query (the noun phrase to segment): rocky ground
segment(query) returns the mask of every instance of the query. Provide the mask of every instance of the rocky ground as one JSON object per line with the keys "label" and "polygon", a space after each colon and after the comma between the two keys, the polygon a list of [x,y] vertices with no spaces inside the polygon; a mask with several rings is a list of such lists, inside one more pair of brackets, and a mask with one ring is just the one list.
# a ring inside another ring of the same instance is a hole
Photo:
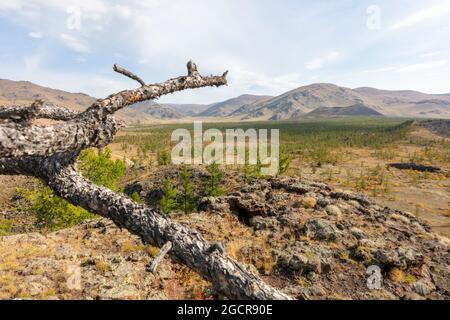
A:
{"label": "rocky ground", "polygon": [[432,120],[425,120],[418,123],[418,126],[420,126],[427,129],[436,134],[441,136],[442,137],[449,138],[450,128],[450,120],[440,119],[434,119]]}
{"label": "rocky ground", "polygon": [[207,283],[199,278],[198,275],[181,265],[166,260],[162,262],[154,275],[147,270],[158,249],[144,244],[136,237],[123,230],[119,229],[106,219],[99,219],[85,222],[76,227],[44,235],[37,233],[22,234],[4,237],[0,240],[0,299],[174,299],[202,297]]}
{"label": "rocky ground", "polygon": [[[333,189],[328,185],[296,178],[257,179],[250,181],[237,172],[227,174],[226,195],[215,198],[202,198],[199,202],[199,212],[186,215],[181,213],[172,214],[173,219],[196,229],[209,241],[221,241],[229,254],[263,277],[266,282],[299,299],[450,299],[450,243],[448,239],[432,232],[429,226],[416,218],[413,214],[384,207],[360,195]],[[120,229],[103,219],[86,222],[74,228],[44,235],[33,233],[3,237],[0,241],[0,298],[67,299],[200,299],[221,298],[211,291],[211,286],[194,272],[166,257],[155,275],[147,270],[158,249],[141,243],[139,239]],[[170,174],[176,177],[180,172],[169,167],[152,172],[145,180],[129,184],[125,192],[138,192],[147,204],[156,204],[162,193],[163,177]],[[372,290],[367,287],[368,269],[372,266],[380,267],[382,281],[380,289]],[[201,170],[194,170],[192,181],[201,181],[207,174]]]}

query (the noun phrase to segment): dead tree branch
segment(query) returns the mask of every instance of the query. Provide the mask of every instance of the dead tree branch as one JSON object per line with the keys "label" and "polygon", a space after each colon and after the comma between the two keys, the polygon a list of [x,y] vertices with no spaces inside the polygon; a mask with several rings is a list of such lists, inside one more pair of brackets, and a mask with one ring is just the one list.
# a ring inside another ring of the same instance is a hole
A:
{"label": "dead tree branch", "polygon": [[155,274],[157,269],[159,265],[162,261],[165,255],[170,251],[172,247],[172,243],[171,242],[167,242],[160,250],[152,262],[150,266],[149,271],[154,274]]}
{"label": "dead tree branch", "polygon": [[128,90],[113,94],[106,98],[96,102],[85,111],[63,124],[57,124],[49,126],[30,125],[24,128],[22,124],[16,123],[0,127],[0,158],[27,156],[45,156],[60,152],[67,152],[75,149],[80,150],[90,147],[103,147],[111,142],[118,129],[118,125],[112,115],[121,109],[138,102],[157,99],[161,96],[182,90],[213,86],[227,85],[226,74],[219,76],[202,76],[197,72],[190,75],[171,79],[162,83],[146,85],[134,90]]}
{"label": "dead tree branch", "polygon": [[[141,237],[144,242],[160,247],[170,242],[172,246],[168,254],[196,271],[206,279],[212,282],[217,291],[232,299],[290,299],[290,297],[264,283],[260,277],[250,272],[237,262],[230,258],[224,251],[209,243],[197,232],[172,221],[155,209],[140,205],[128,198],[96,185],[85,179],[76,171],[75,162],[80,151],[89,147],[99,147],[110,143],[119,128],[113,116],[115,112],[136,102],[152,99],[177,91],[210,86],[227,85],[226,75],[204,77],[200,75],[195,64],[191,61],[187,76],[178,77],[159,84],[144,85],[138,89],[119,92],[96,102],[85,111],[69,119],[65,122],[47,126],[32,125],[29,121],[7,123],[0,126],[0,174],[19,174],[40,177],[59,196],[74,204],[112,220],[117,225]],[[14,120],[18,113],[11,111],[9,118]]]}
{"label": "dead tree branch", "polygon": [[123,68],[116,64],[114,64],[113,70],[126,76],[140,83],[142,85],[140,86],[145,86],[145,82],[142,79],[131,72]]}
{"label": "dead tree branch", "polygon": [[0,107],[0,119],[5,119],[16,123],[20,123],[24,125],[29,125],[33,119],[46,119],[66,121],[73,119],[79,114],[64,107],[51,104],[46,104],[41,100],[36,100],[34,103],[28,106],[4,106]]}

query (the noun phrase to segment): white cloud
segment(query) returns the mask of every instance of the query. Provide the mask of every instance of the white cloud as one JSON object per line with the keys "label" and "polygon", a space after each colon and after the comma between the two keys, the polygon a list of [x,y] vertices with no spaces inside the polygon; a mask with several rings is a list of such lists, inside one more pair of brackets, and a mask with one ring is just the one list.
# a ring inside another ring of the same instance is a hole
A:
{"label": "white cloud", "polygon": [[441,5],[426,8],[411,15],[399,21],[391,26],[388,30],[397,30],[403,28],[412,26],[417,24],[423,21],[440,16],[450,11],[450,4],[446,3]]}
{"label": "white cloud", "polygon": [[112,93],[136,87],[136,83],[118,75],[111,70],[109,74],[89,74],[64,70],[51,71],[43,67],[42,61],[46,56],[40,53],[25,57],[21,66],[2,66],[2,77],[16,81],[23,80],[30,81],[39,85],[71,92],[81,92],[97,98],[101,98],[106,97]]}
{"label": "white cloud", "polygon": [[21,0],[11,0],[7,1],[1,1],[0,4],[0,11],[19,10],[23,5],[23,1]]}
{"label": "white cloud", "polygon": [[305,64],[305,68],[309,70],[314,70],[323,68],[325,64],[338,60],[341,55],[338,51],[334,51],[325,56],[317,58],[311,60]]}
{"label": "white cloud", "polygon": [[241,68],[231,67],[228,79],[228,87],[206,88],[194,91],[185,91],[177,93],[173,95],[165,96],[161,98],[161,102],[168,103],[185,103],[187,100],[190,103],[211,103],[228,99],[231,97],[243,94],[278,95],[295,88],[299,87],[304,80],[299,73],[295,73],[272,75],[245,70]]}
{"label": "white cloud", "polygon": [[34,31],[30,32],[29,31],[28,36],[32,38],[39,39],[43,37],[42,33],[38,32],[32,32]]}
{"label": "white cloud", "polygon": [[402,67],[399,68],[394,71],[400,73],[409,72],[414,72],[426,70],[444,66],[445,65],[446,65],[448,61],[446,60],[440,60],[438,61],[430,61],[432,62],[414,64]]}
{"label": "white cloud", "polygon": [[426,70],[433,69],[447,65],[448,61],[446,60],[437,60],[424,63],[419,63],[406,65],[406,64],[399,65],[395,65],[383,67],[371,69],[361,72],[361,74],[376,73],[385,73],[389,72],[396,73],[402,73],[422,71]]}
{"label": "white cloud", "polygon": [[441,52],[428,52],[430,53],[425,53],[419,56],[422,58],[425,58],[437,56],[441,54]]}
{"label": "white cloud", "polygon": [[278,94],[297,87],[300,81],[300,74],[294,73],[277,75],[273,76],[265,74],[238,69],[232,69],[230,76],[230,85],[238,87],[248,91],[259,91],[259,93],[267,92],[265,94]]}
{"label": "white cloud", "polygon": [[[39,38],[38,34],[45,38],[36,49],[49,54],[40,58],[29,56],[26,63],[29,70],[42,66],[36,75],[30,72],[25,77],[40,83],[71,90],[84,91],[101,97],[124,87],[108,81],[109,77],[120,77],[110,71],[110,64],[115,62],[128,66],[148,82],[155,82],[186,73],[185,64],[191,58],[198,63],[202,74],[219,74],[229,68],[229,86],[188,91],[163,98],[166,102],[212,102],[244,93],[267,94],[278,94],[315,80],[340,84],[353,81],[356,86],[372,85],[379,88],[392,81],[392,86],[399,85],[441,89],[450,71],[445,59],[450,44],[445,36],[450,24],[441,17],[443,5],[436,7],[437,0],[426,9],[408,16],[404,5],[392,4],[387,1],[383,5],[383,20],[386,24],[391,14],[399,19],[392,23],[393,32],[366,33],[366,28],[355,26],[361,24],[363,12],[340,3],[298,5],[298,0],[286,0],[286,7],[266,1],[262,4],[260,0],[225,0],[212,2],[207,0],[65,0],[0,0],[0,19],[7,19],[13,37],[27,29],[29,37]],[[23,57],[28,50],[23,50],[29,39],[1,53],[0,69],[17,65],[24,69]],[[70,15],[67,8],[78,7],[81,14],[81,26],[79,30],[68,30],[66,21]],[[418,24],[425,20],[433,23],[434,33]],[[424,4],[419,0],[410,0],[409,8]],[[66,74],[72,78],[59,84],[58,79]],[[346,19],[337,19],[336,12],[344,12]],[[71,48],[76,54],[66,54],[65,47]],[[409,32],[408,26],[417,25],[413,32]],[[73,67],[78,69],[76,75],[70,73]],[[333,21],[333,27],[329,28],[329,21]]]}
{"label": "white cloud", "polygon": [[132,15],[132,11],[128,6],[120,5],[116,5],[112,7],[112,11],[116,14],[124,19],[129,19]]}
{"label": "white cloud", "polygon": [[26,56],[25,57],[24,59],[25,73],[29,74],[34,73],[36,73],[38,69],[39,70],[41,63],[42,59],[42,55],[38,53],[35,54]]}
{"label": "white cloud", "polygon": [[383,67],[371,69],[366,70],[361,73],[373,73],[386,72],[393,71],[399,68],[397,67],[399,66],[386,66],[388,67]]}
{"label": "white cloud", "polygon": [[78,39],[70,35],[62,33],[60,36],[66,46],[75,51],[79,53],[90,53],[91,51],[89,47]]}

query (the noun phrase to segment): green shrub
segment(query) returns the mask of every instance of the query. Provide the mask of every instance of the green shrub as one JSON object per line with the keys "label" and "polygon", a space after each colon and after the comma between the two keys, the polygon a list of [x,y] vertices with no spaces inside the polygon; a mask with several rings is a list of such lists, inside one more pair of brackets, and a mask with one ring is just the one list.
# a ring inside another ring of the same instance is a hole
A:
{"label": "green shrub", "polygon": [[258,170],[255,165],[250,165],[246,162],[243,167],[243,171],[245,180],[247,183],[250,183],[256,179],[256,178],[261,175],[257,173],[261,172],[256,170]]}
{"label": "green shrub", "polygon": [[131,199],[135,201],[135,202],[139,204],[143,204],[143,199],[142,201],[141,197],[138,192],[136,192],[136,191],[131,194]]}
{"label": "green shrub", "polygon": [[31,210],[35,213],[37,220],[37,224],[40,228],[51,231],[69,227],[77,224],[87,219],[95,217],[96,215],[89,212],[80,207],[71,204],[65,200],[53,194],[52,190],[48,187],[42,184],[37,188],[33,190],[23,189],[17,189],[18,193],[26,200],[29,205]]}
{"label": "green shrub", "polygon": [[170,164],[170,156],[168,152],[169,151],[164,150],[157,152],[157,159],[158,165],[166,165]]}
{"label": "green shrub", "polygon": [[104,149],[96,151],[95,149],[84,150],[79,157],[79,168],[83,176],[100,186],[106,187],[114,191],[118,191],[117,183],[120,177],[122,177],[126,170],[126,165],[124,161],[119,159],[115,160],[111,160],[111,151],[108,147]]}
{"label": "green shrub", "polygon": [[220,188],[220,184],[222,180],[224,175],[223,171],[221,171],[218,165],[215,162],[207,166],[207,172],[208,170],[210,176],[209,177],[206,186],[205,190],[207,195],[215,197],[219,196],[223,194],[223,190]]}
{"label": "green shrub", "polygon": [[11,234],[13,226],[13,221],[14,220],[1,218],[0,221],[0,237],[2,236],[6,236]]}
{"label": "green shrub", "polygon": [[183,171],[181,175],[181,187],[182,191],[180,195],[180,206],[185,213],[186,214],[190,213],[191,212],[196,209],[195,208],[194,197],[192,187],[192,177],[189,171],[188,170],[186,164],[183,168]]}
{"label": "green shrub", "polygon": [[286,173],[289,167],[291,162],[291,158],[289,154],[282,152],[279,156],[279,167],[278,174],[282,175],[282,174]]}
{"label": "green shrub", "polygon": [[[52,231],[73,226],[87,219],[96,217],[96,215],[91,213],[80,207],[71,204],[65,200],[53,194],[52,190],[41,182],[34,190],[24,189],[18,189],[17,191],[25,200],[36,215],[38,227]],[[117,183],[120,177],[125,173],[126,167],[125,162],[121,160],[111,160],[111,150],[106,148],[97,152],[92,149],[85,150],[80,154],[79,161],[79,168],[83,176],[98,185],[106,187],[116,191],[118,190]]]}
{"label": "green shrub", "polygon": [[166,177],[165,184],[164,194],[160,201],[160,208],[162,212],[167,214],[176,210],[180,207],[177,201],[177,193],[174,187],[170,178],[171,177]]}

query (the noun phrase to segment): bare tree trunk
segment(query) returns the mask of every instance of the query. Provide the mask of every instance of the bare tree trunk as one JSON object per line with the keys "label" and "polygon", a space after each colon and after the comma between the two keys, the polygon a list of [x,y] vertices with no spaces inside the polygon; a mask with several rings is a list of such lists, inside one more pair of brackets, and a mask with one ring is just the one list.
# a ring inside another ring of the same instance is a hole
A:
{"label": "bare tree trunk", "polygon": [[[196,65],[191,60],[188,64],[188,75],[169,80],[160,84],[147,85],[138,77],[124,68],[115,65],[114,70],[139,82],[142,86],[138,89],[117,93],[95,103],[83,113],[74,114],[64,108],[53,106],[46,106],[41,102],[34,103],[29,111],[22,107],[13,107],[0,109],[0,118],[5,118],[11,121],[0,126],[0,174],[21,174],[34,176],[43,179],[57,195],[92,212],[111,219],[118,226],[124,228],[141,237],[144,242],[161,247],[168,242],[172,243],[170,255],[190,267],[212,283],[217,291],[232,299],[291,299],[290,297],[264,283],[260,277],[250,272],[213,244],[208,243],[197,231],[189,229],[171,220],[156,210],[136,203],[128,198],[96,185],[80,176],[75,167],[75,160],[81,150],[90,147],[101,147],[111,143],[118,127],[113,115],[117,111],[136,102],[154,99],[162,95],[185,89],[225,85],[227,75],[203,77],[198,73]],[[68,120],[61,124],[46,126],[31,125],[33,118],[43,118]]]}

